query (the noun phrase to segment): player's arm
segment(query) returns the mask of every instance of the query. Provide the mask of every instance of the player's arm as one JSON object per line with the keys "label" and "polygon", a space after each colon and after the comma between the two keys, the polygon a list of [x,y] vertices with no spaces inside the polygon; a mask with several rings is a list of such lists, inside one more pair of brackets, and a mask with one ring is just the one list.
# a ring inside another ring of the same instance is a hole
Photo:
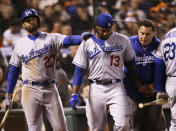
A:
{"label": "player's arm", "polygon": [[138,71],[136,65],[135,59],[130,60],[132,61],[126,62],[125,61],[125,65],[128,70],[128,74],[131,81],[134,83],[135,87],[137,87],[139,91],[147,95],[149,95],[153,94],[153,92],[150,88],[146,88],[148,87],[142,84],[138,74]]}
{"label": "player's arm", "polygon": [[82,41],[81,38],[81,36],[77,35],[70,35],[72,36],[67,36],[64,38],[63,45],[65,47],[73,46],[78,45],[80,45]]}
{"label": "player's arm", "polygon": [[6,110],[10,104],[10,100],[14,89],[16,85],[17,80],[21,70],[21,67],[19,67],[11,65],[10,69],[9,70],[7,82],[6,94],[5,98],[6,96]]}
{"label": "player's arm", "polygon": [[82,83],[84,74],[85,74],[85,69],[78,66],[76,66],[73,79],[73,84],[72,82],[73,88],[73,92],[70,102],[70,106],[74,109],[76,109],[75,105],[76,103],[79,107],[80,105],[79,104],[78,91]]}
{"label": "player's arm", "polygon": [[88,32],[84,32],[84,34],[83,32],[81,36],[77,35],[66,36],[64,39],[63,44],[64,47],[74,46],[79,45],[81,44],[82,40],[86,40],[85,41],[91,37],[92,37],[92,34]]}
{"label": "player's arm", "polygon": [[165,98],[167,97],[165,91],[165,83],[166,79],[165,70],[165,64],[163,60],[159,58],[155,57],[155,78],[154,76],[155,82],[155,87],[157,91],[157,99],[161,98]]}

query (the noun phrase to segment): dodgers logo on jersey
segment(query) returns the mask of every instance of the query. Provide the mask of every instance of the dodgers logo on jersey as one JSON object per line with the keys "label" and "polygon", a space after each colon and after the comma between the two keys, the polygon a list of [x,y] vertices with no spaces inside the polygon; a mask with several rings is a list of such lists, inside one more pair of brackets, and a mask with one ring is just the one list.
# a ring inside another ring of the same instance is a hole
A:
{"label": "dodgers logo on jersey", "polygon": [[148,55],[146,57],[145,53],[144,56],[136,56],[135,59],[137,65],[142,64],[144,66],[149,63],[153,63],[155,58],[154,56]]}
{"label": "dodgers logo on jersey", "polygon": [[23,55],[21,56],[22,62],[26,64],[27,62],[37,57],[42,57],[42,55],[50,50],[51,50],[52,46],[50,45],[44,45],[44,47],[35,51],[33,50],[35,49],[31,49],[28,55]]}
{"label": "dodgers logo on jersey", "polygon": [[122,45],[113,45],[115,46],[110,46],[104,47],[104,51],[107,52],[111,52],[122,51],[123,49]]}
{"label": "dodgers logo on jersey", "polygon": [[89,59],[91,59],[95,56],[101,52],[96,46],[92,49],[94,50],[87,50],[87,55]]}
{"label": "dodgers logo on jersey", "polygon": [[173,31],[163,36],[162,41],[163,41],[168,38],[176,37],[176,31]]}

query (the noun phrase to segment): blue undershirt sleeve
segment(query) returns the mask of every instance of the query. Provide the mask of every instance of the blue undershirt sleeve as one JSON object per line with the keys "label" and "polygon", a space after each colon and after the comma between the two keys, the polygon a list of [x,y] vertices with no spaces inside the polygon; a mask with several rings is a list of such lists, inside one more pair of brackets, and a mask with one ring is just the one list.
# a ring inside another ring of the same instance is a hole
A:
{"label": "blue undershirt sleeve", "polygon": [[63,43],[64,47],[74,46],[75,45],[80,45],[82,41],[81,38],[81,36],[77,35],[73,35],[65,37]]}
{"label": "blue undershirt sleeve", "polygon": [[14,88],[15,88],[18,77],[21,70],[21,67],[18,67],[11,65],[8,75],[7,84],[6,92],[11,93],[13,93]]}
{"label": "blue undershirt sleeve", "polygon": [[165,68],[165,64],[163,60],[159,58],[155,57],[155,79],[154,77],[155,81],[155,87],[158,92],[165,92],[165,83],[166,79]]}
{"label": "blue undershirt sleeve", "polygon": [[78,66],[76,66],[73,79],[73,83],[72,84],[73,86],[76,85],[79,87],[81,86],[83,79],[83,77],[85,73],[85,69]]}

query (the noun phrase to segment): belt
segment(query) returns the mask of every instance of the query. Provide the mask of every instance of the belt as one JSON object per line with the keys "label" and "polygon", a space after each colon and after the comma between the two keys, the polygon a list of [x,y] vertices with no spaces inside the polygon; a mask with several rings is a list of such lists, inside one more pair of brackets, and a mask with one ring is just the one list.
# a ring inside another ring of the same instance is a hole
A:
{"label": "belt", "polygon": [[176,77],[176,76],[166,75],[169,77]]}
{"label": "belt", "polygon": [[49,80],[40,82],[30,81],[26,80],[22,82],[24,83],[22,84],[27,84],[41,86],[48,86],[48,85],[56,83],[55,82],[55,80]]}
{"label": "belt", "polygon": [[102,85],[107,85],[115,83],[118,83],[122,81],[120,79],[116,79],[114,80],[89,80],[90,83],[94,83]]}

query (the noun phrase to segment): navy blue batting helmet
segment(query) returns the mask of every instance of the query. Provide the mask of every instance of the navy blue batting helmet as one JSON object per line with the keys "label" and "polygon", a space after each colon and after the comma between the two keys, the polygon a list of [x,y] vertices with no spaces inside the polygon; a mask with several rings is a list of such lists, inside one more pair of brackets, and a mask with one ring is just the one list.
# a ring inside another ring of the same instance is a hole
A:
{"label": "navy blue batting helmet", "polygon": [[113,24],[113,18],[110,14],[106,13],[101,13],[103,14],[100,14],[97,16],[96,25],[102,28],[111,28]]}
{"label": "navy blue batting helmet", "polygon": [[40,24],[40,22],[38,14],[36,10],[32,9],[27,9],[22,13],[21,20],[23,23],[25,19],[32,16],[36,17],[38,21],[38,24]]}

